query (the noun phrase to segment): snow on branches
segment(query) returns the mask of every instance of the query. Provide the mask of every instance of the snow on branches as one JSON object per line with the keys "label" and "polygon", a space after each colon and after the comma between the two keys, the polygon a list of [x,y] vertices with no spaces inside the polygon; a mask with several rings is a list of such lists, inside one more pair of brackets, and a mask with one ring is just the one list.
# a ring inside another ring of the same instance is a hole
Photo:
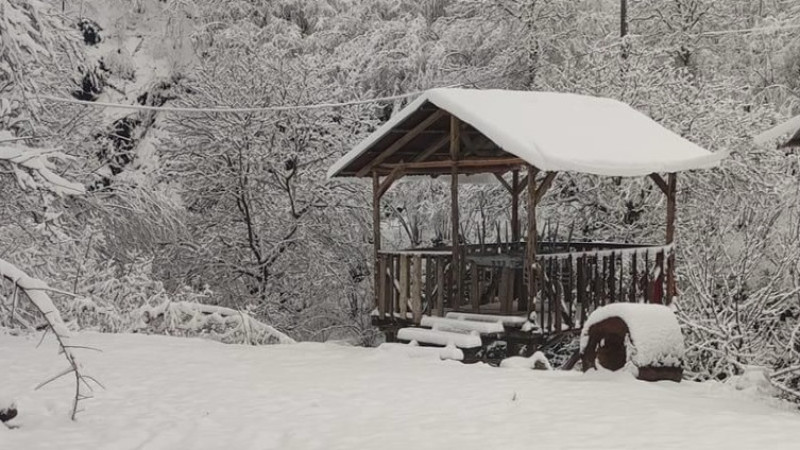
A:
{"label": "snow on branches", "polygon": [[142,327],[149,330],[165,334],[196,335],[203,335],[227,343],[243,343],[252,345],[269,344],[290,344],[295,342],[292,338],[270,326],[259,321],[244,312],[224,307],[184,301],[173,302],[166,301],[154,306],[145,306],[141,309]]}
{"label": "snow on branches", "polygon": [[0,162],[4,162],[10,165],[16,177],[17,182],[22,189],[45,189],[60,195],[77,195],[86,193],[83,185],[67,180],[56,173],[54,159],[68,160],[74,158],[55,149],[43,148],[34,148],[2,140],[10,135],[6,132],[0,132]]}

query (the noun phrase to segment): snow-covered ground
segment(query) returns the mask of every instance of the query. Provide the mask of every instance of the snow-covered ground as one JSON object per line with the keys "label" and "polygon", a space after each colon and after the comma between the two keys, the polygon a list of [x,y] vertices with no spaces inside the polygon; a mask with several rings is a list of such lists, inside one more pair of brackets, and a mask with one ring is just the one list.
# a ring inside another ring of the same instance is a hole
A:
{"label": "snow-covered ground", "polygon": [[662,449],[797,449],[800,442],[800,415],[785,406],[714,383],[641,383],[626,375],[603,373],[588,374],[507,369],[411,357],[412,353],[317,344],[251,347],[226,345],[207,341],[156,336],[80,334],[72,342],[102,348],[104,353],[81,351],[88,370],[105,384],[74,424],[67,419],[71,384],[64,378],[34,393],[32,387],[64,366],[49,338],[36,350],[37,339],[0,336],[0,397],[14,392],[20,411],[20,428],[12,430],[0,426],[0,449],[335,449],[470,449],[639,448]]}

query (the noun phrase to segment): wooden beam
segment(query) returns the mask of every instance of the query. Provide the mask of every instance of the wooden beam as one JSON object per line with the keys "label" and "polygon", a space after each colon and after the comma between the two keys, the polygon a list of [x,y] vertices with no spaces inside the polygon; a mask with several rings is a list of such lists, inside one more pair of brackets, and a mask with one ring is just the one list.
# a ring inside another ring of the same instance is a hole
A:
{"label": "wooden beam", "polygon": [[[402,166],[398,166],[390,172],[385,180],[379,185],[378,190],[378,199],[380,200],[396,180],[402,177],[404,173]],[[374,175],[378,173],[373,172]]]}
{"label": "wooden beam", "polygon": [[422,153],[416,156],[412,161],[417,162],[423,161],[427,159],[432,155],[442,148],[448,143],[450,139],[449,135],[446,134],[438,140],[429,148]]}
{"label": "wooden beam", "polygon": [[[419,169],[445,169],[457,167],[460,168],[484,168],[482,167],[493,168],[504,167],[511,168],[527,164],[523,159],[517,158],[472,159],[464,160],[452,160],[452,155],[450,160],[410,162],[408,163],[383,164],[377,168],[388,172],[398,166],[402,166],[407,171],[411,171]],[[451,154],[452,152],[452,142],[451,144]]]}
{"label": "wooden beam", "polygon": [[513,195],[514,191],[514,188],[504,179],[502,175],[498,173],[494,173],[495,178],[499,181],[508,192]]}
{"label": "wooden beam", "polygon": [[[461,302],[461,295],[462,291],[461,286],[462,281],[460,259],[459,230],[458,191],[459,155],[460,151],[460,120],[456,117],[451,115],[450,126],[450,156],[452,161],[445,161],[451,169],[451,211],[452,233],[452,261],[451,272],[455,282],[451,297],[451,306],[454,310],[458,310]],[[420,164],[431,164],[429,163],[417,163]]]}
{"label": "wooden beam", "polygon": [[528,217],[526,247],[525,270],[527,274],[528,285],[527,294],[527,314],[533,311],[537,287],[537,272],[535,268],[536,262],[537,233],[536,218],[536,176],[539,170],[532,166],[528,166],[528,183],[527,187]]}
{"label": "wooden beam", "polygon": [[539,187],[536,191],[536,204],[538,205],[541,201],[544,195],[552,184],[553,180],[554,180],[558,173],[559,172],[548,172],[544,179],[541,183]]}
{"label": "wooden beam", "polygon": [[659,174],[655,173],[651,173],[649,176],[661,190],[665,195],[669,196],[669,189],[667,184]]}
{"label": "wooden beam", "polygon": [[376,166],[380,164],[407,144],[424,130],[448,113],[443,110],[439,109],[424,120],[392,144],[368,163],[356,173],[356,177],[362,177],[371,171]]}
{"label": "wooden beam", "polygon": [[[511,168],[507,166],[467,167],[458,167],[458,175],[473,174],[491,174],[495,173],[502,174],[508,172]],[[451,167],[449,166],[445,168],[436,168],[408,169],[404,170],[404,176],[419,175],[428,175],[434,177],[444,175],[451,175]],[[383,176],[387,175],[392,171],[387,168],[381,168],[377,171]]]}
{"label": "wooden beam", "polygon": [[374,273],[374,294],[375,306],[381,310],[381,304],[379,295],[380,277],[386,275],[380,273],[379,256],[381,245],[381,241],[380,224],[381,220],[380,211],[380,200],[381,196],[379,195],[380,187],[379,178],[377,173],[373,173],[373,245],[374,255],[373,253],[374,263],[373,267]]}
{"label": "wooden beam", "polygon": [[520,182],[517,187],[516,195],[517,193],[517,195],[521,194],[523,190],[527,187],[528,181],[528,175],[526,175]]}
{"label": "wooden beam", "polygon": [[[666,241],[667,245],[673,244],[674,240],[676,216],[676,196],[677,190],[675,173],[668,173],[667,196]],[[674,249],[670,253],[667,262],[667,277],[666,298],[664,303],[668,305],[672,303],[673,298],[677,295],[675,273],[675,254]]]}

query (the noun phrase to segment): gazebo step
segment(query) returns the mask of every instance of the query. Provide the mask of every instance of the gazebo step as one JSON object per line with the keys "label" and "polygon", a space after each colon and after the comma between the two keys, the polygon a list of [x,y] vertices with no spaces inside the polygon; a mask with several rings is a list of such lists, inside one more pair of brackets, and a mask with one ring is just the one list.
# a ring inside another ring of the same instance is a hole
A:
{"label": "gazebo step", "polygon": [[514,328],[520,328],[528,321],[527,317],[523,316],[497,315],[472,313],[452,312],[448,312],[445,318],[462,321],[467,321],[497,323],[502,323],[503,327]]}
{"label": "gazebo step", "polygon": [[398,340],[407,342],[416,341],[417,343],[425,345],[443,346],[453,345],[459,348],[471,349],[472,348],[480,348],[482,345],[481,337],[476,333],[475,334],[463,332],[442,331],[434,329],[416,328],[403,328],[398,330],[397,337]]}
{"label": "gazebo step", "polygon": [[499,335],[506,332],[502,322],[498,320],[494,322],[484,321],[462,320],[457,319],[428,316],[423,316],[421,322],[421,326],[430,328],[437,331],[456,332],[462,333],[465,332],[475,332],[481,335]]}

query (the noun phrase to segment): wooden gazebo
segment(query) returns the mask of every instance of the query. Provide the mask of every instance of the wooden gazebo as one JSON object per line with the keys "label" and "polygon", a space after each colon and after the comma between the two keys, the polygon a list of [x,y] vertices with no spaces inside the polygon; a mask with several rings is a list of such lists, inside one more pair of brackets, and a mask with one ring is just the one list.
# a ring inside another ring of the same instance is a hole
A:
{"label": "wooden gazebo", "polygon": [[[611,302],[642,302],[669,303],[676,294],[673,248],[676,207],[676,172],[716,166],[725,154],[708,151],[680,137],[622,102],[573,94],[492,90],[437,89],[425,92],[331,167],[329,177],[372,177],[373,188],[375,303],[374,323],[385,327],[434,324],[436,316],[491,321],[490,314],[508,326],[533,325],[543,335],[579,329],[593,309]],[[651,178],[667,197],[666,234],[663,245],[637,245],[600,242],[541,242],[537,237],[537,206],[560,171],[619,177],[645,176]],[[408,175],[450,176],[452,241],[448,247],[415,248],[398,251],[381,250],[380,200],[394,182]],[[492,173],[511,195],[511,242],[477,245],[459,242],[459,174]],[[520,229],[520,196],[527,202],[527,230]]]}

